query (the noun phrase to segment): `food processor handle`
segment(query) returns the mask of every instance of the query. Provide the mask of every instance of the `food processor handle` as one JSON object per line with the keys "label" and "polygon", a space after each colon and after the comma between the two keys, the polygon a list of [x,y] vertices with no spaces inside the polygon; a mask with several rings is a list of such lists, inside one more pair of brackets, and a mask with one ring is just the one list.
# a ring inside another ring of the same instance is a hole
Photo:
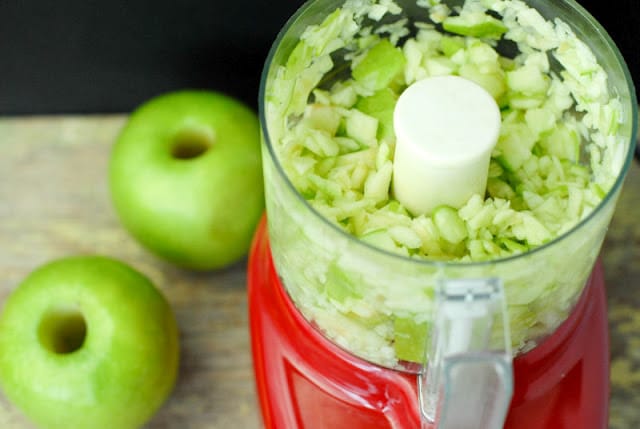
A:
{"label": "food processor handle", "polygon": [[431,331],[431,341],[426,350],[427,365],[418,378],[419,401],[423,418],[423,428],[434,427],[441,429],[495,429],[503,427],[513,390],[512,363],[508,318],[501,280],[493,278],[483,279],[442,279],[437,286],[437,305]]}

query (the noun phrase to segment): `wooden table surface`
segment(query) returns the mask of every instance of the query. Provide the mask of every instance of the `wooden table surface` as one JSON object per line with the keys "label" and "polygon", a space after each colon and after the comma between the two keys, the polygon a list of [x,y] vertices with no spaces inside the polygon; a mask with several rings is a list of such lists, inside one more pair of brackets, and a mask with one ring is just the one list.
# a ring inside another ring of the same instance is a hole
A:
{"label": "wooden table surface", "polygon": [[[0,119],[0,303],[29,272],[46,261],[67,255],[94,253],[109,255],[125,261],[151,278],[171,302],[177,317],[181,335],[181,356],[180,374],[175,390],[157,415],[148,423],[147,428],[213,429],[218,428],[252,429],[260,427],[251,363],[247,317],[245,260],[225,270],[206,274],[196,274],[175,268],[154,258],[129,237],[117,221],[109,200],[106,178],[107,164],[110,148],[125,119],[122,115],[109,116],[66,116],[10,118]],[[603,259],[607,276],[611,327],[612,375],[611,428],[640,427],[640,271],[640,201],[640,170],[634,162],[603,250]],[[0,393],[0,429],[20,429],[32,427]]]}

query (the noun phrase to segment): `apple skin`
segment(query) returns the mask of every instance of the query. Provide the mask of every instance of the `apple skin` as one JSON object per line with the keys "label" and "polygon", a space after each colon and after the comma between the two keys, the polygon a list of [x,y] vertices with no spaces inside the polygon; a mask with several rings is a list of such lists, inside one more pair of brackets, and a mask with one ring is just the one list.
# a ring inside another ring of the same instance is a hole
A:
{"label": "apple skin", "polygon": [[261,160],[259,122],[255,113],[236,99],[211,91],[186,90],[161,95],[146,102],[133,112],[117,139],[111,154],[109,169],[109,181],[112,200],[122,223],[132,236],[153,253],[179,266],[196,270],[210,270],[222,268],[238,260],[248,252],[254,231],[264,209],[264,199]]}
{"label": "apple skin", "polygon": [[[164,297],[145,276],[116,260],[94,255],[67,257],[48,263],[33,271],[6,300],[0,319],[0,385],[11,402],[40,427],[51,429],[133,429],[141,426],[158,410],[172,390],[176,380],[179,357],[178,331],[172,310]],[[85,332],[71,349],[55,351],[50,344],[60,342],[65,333],[72,336],[74,331],[63,314],[74,314],[84,320]]]}

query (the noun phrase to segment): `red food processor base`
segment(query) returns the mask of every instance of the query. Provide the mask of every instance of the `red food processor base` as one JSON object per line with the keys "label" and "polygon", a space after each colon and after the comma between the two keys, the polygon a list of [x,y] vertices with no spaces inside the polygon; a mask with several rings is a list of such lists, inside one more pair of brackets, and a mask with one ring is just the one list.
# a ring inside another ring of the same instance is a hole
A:
{"label": "red food processor base", "polygon": [[[269,246],[266,224],[264,217],[255,236],[250,255],[248,270],[249,312],[254,369],[258,393],[265,429],[358,429],[421,428],[418,406],[416,376],[381,367],[353,356],[329,341],[300,314],[285,291],[274,268]],[[534,349],[514,359],[514,394],[504,428],[512,429],[575,429],[606,428],[608,418],[609,372],[608,332],[603,272],[601,266],[597,264],[581,297],[570,317],[548,338]]]}

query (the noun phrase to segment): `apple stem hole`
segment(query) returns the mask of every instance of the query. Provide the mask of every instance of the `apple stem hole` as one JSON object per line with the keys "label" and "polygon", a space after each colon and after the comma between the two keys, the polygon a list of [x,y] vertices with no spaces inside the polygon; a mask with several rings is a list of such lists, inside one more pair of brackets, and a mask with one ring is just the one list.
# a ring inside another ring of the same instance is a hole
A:
{"label": "apple stem hole", "polygon": [[196,158],[205,153],[213,144],[213,135],[207,130],[202,130],[186,129],[181,131],[173,138],[173,144],[171,148],[171,154],[173,158],[183,160],[188,160]]}
{"label": "apple stem hole", "polygon": [[40,323],[38,334],[40,342],[46,349],[56,354],[69,354],[74,352],[81,348],[85,341],[87,330],[86,320],[82,314],[77,308],[69,307],[59,307],[50,310],[44,315]]}

